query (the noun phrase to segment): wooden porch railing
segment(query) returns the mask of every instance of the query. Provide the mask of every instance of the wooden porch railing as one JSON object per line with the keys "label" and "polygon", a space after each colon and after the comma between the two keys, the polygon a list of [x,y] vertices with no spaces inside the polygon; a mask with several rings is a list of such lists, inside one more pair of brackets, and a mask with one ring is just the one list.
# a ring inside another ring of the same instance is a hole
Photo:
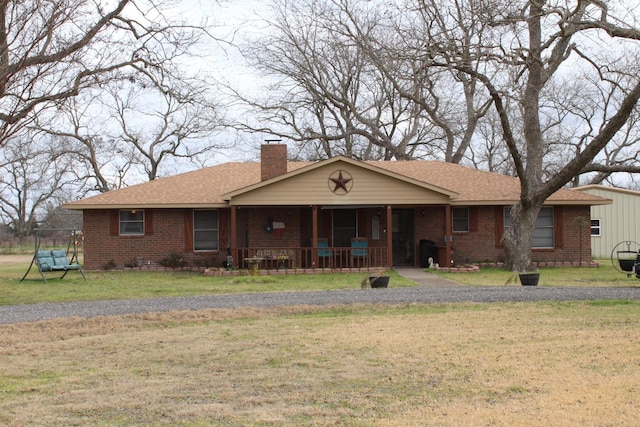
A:
{"label": "wooden porch railing", "polygon": [[384,268],[387,264],[387,249],[383,247],[354,248],[348,247],[311,248],[307,247],[289,247],[285,248],[240,248],[232,252],[237,259],[234,259],[234,266],[241,269],[250,269],[250,262],[258,262],[258,268],[270,270],[283,269],[305,269],[318,268],[322,269],[367,268],[377,267]]}

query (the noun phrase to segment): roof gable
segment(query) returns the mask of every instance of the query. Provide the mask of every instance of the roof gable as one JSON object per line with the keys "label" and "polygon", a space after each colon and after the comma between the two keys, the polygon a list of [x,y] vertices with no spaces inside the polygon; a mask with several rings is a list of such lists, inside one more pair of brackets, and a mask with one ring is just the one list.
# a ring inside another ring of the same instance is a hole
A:
{"label": "roof gable", "polygon": [[339,156],[312,164],[294,171],[229,193],[224,196],[233,205],[306,205],[311,204],[332,205],[399,204],[414,204],[418,199],[422,203],[447,203],[458,194],[450,190],[363,162],[358,161],[345,157]]}

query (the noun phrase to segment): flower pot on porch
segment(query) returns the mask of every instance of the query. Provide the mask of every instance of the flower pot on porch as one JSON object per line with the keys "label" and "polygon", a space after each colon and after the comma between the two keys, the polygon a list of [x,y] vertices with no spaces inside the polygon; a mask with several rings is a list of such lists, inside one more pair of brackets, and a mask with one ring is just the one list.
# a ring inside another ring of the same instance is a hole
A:
{"label": "flower pot on porch", "polygon": [[540,273],[520,273],[519,275],[520,281],[522,286],[537,286],[538,284]]}
{"label": "flower pot on porch", "polygon": [[372,288],[387,288],[389,283],[390,277],[388,276],[371,276],[369,277],[369,281],[370,283]]}

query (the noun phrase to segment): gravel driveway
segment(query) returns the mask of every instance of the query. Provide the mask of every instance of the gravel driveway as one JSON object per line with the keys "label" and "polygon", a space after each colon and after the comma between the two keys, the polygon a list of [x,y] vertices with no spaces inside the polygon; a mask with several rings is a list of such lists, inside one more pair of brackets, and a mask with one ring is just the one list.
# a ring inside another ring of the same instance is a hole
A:
{"label": "gravel driveway", "polygon": [[477,302],[481,303],[531,301],[620,300],[640,300],[640,287],[593,288],[585,287],[530,287],[516,286],[482,287],[445,286],[441,287],[419,286],[406,288],[366,289],[322,291],[211,295],[204,296],[83,302],[36,304],[0,307],[0,324],[41,321],[64,317],[80,317],[85,318],[154,312],[164,312],[176,310],[192,310],[245,307],[268,307],[302,305],[317,305],[372,303],[378,304],[441,303]]}

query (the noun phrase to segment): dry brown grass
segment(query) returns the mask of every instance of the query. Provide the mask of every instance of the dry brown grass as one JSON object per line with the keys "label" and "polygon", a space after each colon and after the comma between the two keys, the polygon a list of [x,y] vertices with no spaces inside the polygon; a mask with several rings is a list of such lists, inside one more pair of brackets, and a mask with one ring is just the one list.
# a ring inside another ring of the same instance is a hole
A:
{"label": "dry brown grass", "polygon": [[217,310],[90,319],[66,319],[39,323],[0,326],[0,423],[10,425],[183,425],[257,426],[340,425],[350,426],[571,425],[637,425],[640,402],[640,304],[530,304],[520,303],[385,307],[358,307]]}

